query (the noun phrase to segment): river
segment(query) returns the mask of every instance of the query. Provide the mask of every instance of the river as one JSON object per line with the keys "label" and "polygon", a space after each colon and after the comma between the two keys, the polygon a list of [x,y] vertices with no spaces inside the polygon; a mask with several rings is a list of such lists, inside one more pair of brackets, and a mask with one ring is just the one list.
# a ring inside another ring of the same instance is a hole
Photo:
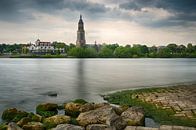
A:
{"label": "river", "polygon": [[[2,58],[0,61],[0,115],[5,108],[14,107],[29,111],[35,111],[36,104],[44,102],[52,102],[61,103],[72,100],[72,99],[81,98],[85,99],[89,101],[100,102],[104,100],[98,95],[100,94],[125,89],[131,89],[147,87],[166,86],[168,85],[194,83],[196,82],[196,59],[152,59],[148,58],[134,59],[21,59],[23,58],[18,59]],[[46,95],[49,93],[57,93],[57,97],[51,97]]]}

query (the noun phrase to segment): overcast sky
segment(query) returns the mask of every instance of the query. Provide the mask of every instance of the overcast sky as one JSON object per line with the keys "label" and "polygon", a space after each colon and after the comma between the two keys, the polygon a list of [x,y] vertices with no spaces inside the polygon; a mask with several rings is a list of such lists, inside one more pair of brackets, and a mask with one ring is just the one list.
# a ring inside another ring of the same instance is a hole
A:
{"label": "overcast sky", "polygon": [[79,15],[82,14],[85,26],[86,38],[87,43],[94,43],[95,39],[99,43],[108,43],[131,44],[139,43],[149,45],[165,45],[169,43],[186,44],[190,42],[194,44],[196,43],[196,0],[0,0],[0,43],[26,43],[33,42],[38,38],[44,41],[61,41],[67,43],[76,43],[76,34]]}

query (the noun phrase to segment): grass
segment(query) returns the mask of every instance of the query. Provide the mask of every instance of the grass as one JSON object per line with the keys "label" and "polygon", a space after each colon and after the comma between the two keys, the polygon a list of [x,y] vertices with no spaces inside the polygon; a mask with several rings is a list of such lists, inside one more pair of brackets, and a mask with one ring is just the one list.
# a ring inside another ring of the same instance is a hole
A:
{"label": "grass", "polygon": [[118,92],[111,94],[110,94],[104,99],[106,100],[110,103],[119,105],[138,106],[143,107],[145,111],[145,116],[153,119],[157,122],[161,124],[168,125],[174,125],[187,126],[196,127],[196,119],[185,118],[175,117],[174,116],[175,112],[171,109],[164,109],[160,107],[156,107],[154,104],[141,101],[140,99],[134,98],[133,100],[132,96],[137,94],[144,93],[159,92],[157,93],[162,92],[169,89],[170,88],[152,88],[148,89],[143,89],[133,90],[129,90]]}

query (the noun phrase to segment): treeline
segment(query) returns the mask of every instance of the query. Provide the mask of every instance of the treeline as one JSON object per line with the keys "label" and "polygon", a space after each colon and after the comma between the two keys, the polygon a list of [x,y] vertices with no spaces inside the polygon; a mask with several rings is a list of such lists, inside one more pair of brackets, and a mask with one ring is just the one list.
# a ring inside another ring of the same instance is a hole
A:
{"label": "treeline", "polygon": [[77,58],[87,57],[91,57],[110,58],[196,58],[196,45],[189,44],[186,46],[183,45],[169,44],[167,46],[163,46],[157,47],[156,46],[148,47],[145,45],[136,44],[132,46],[131,45],[121,46],[117,44],[107,44],[99,46],[95,45],[91,47],[80,48],[74,47],[70,49],[67,51],[68,56],[79,57]]}
{"label": "treeline", "polygon": [[[98,57],[103,58],[196,58],[196,45],[194,45],[190,43],[186,46],[184,45],[178,45],[173,43],[166,46],[154,46],[148,47],[145,45],[138,44],[121,46],[118,44],[112,44],[92,45],[87,45],[86,47],[80,48],[76,47],[75,44],[68,44],[70,45],[60,42],[53,42],[53,46],[56,48],[64,48],[66,53],[67,57],[90,58],[94,58]],[[25,47],[28,45],[22,44],[15,44],[11,45],[5,44],[0,44],[0,55],[7,54],[21,54],[28,53],[28,52]],[[58,53],[54,55],[60,55],[60,53]]]}

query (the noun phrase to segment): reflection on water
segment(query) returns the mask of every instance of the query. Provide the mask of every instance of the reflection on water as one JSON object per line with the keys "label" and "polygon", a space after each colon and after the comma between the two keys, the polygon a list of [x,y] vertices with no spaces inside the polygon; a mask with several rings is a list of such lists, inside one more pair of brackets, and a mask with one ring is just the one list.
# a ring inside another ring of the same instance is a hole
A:
{"label": "reflection on water", "polygon": [[81,97],[83,99],[87,99],[87,94],[85,81],[86,81],[85,77],[85,73],[84,69],[85,65],[85,61],[81,59],[78,59],[77,62],[77,72],[76,76],[77,82],[77,88],[76,86],[77,90],[76,88],[77,96],[77,97]]}
{"label": "reflection on water", "polygon": [[[52,102],[61,103],[78,98],[83,98],[90,101],[98,102],[103,101],[99,94],[122,89],[138,88],[143,87],[164,85],[180,83],[195,82],[196,80],[196,59],[0,59],[0,115],[2,110],[9,107],[16,107],[30,111],[34,111],[36,104],[43,102]],[[47,92],[57,92],[57,97],[51,97],[47,96]]]}

